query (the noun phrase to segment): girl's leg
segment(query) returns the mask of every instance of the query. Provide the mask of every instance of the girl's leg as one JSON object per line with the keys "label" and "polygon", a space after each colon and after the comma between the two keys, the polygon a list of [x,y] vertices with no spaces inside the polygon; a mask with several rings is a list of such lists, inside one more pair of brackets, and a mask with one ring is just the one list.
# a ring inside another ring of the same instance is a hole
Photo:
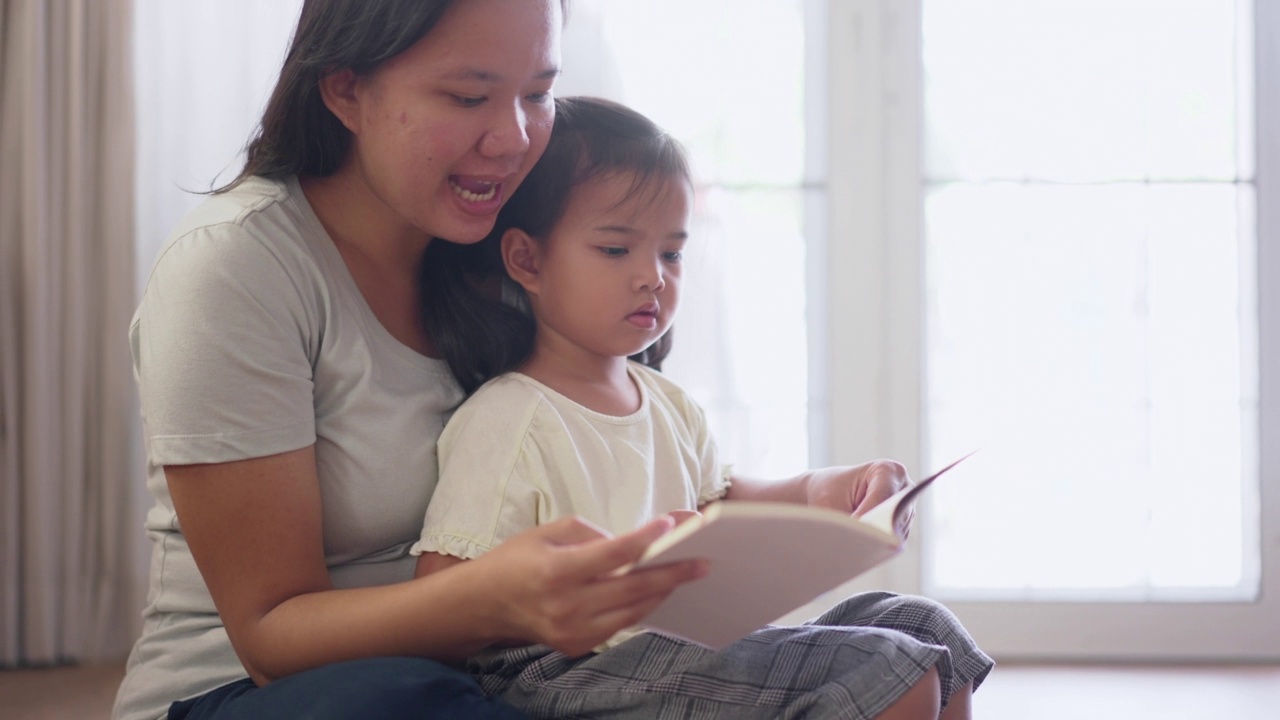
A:
{"label": "girl's leg", "polygon": [[939,716],[939,720],[972,720],[972,709],[971,702],[973,689],[973,685],[968,685],[955,691]]}
{"label": "girl's leg", "polygon": [[[473,660],[470,665],[487,694],[499,694],[536,718],[591,718],[595,720],[674,720],[693,717],[703,720],[777,720],[818,719],[870,720],[883,717],[937,717],[940,692],[934,665],[945,655],[945,648],[926,645],[902,633],[874,628],[801,627],[767,628],[718,651],[659,634],[643,634],[598,655],[573,660],[542,646],[511,650]],[[929,715],[918,714],[918,707],[929,707]]]}
{"label": "girl's leg", "polygon": [[[948,609],[925,598],[870,592],[849,598],[814,622],[801,627],[765,629],[718,652],[658,634],[641,635],[605,653],[574,660],[543,647],[520,648],[473,661],[470,666],[488,694],[501,694],[534,717],[587,717],[613,720],[681,718],[879,718],[886,712],[916,713],[915,701],[931,708],[927,717],[937,717],[938,704],[945,704],[944,719],[968,717],[968,696],[994,666]],[[931,702],[931,675],[937,676],[938,703]]]}
{"label": "girl's leg", "polygon": [[262,720],[302,716],[314,720],[345,720],[349,718],[376,720],[475,718],[483,720],[524,720],[527,716],[498,699],[485,697],[474,679],[464,673],[428,659],[399,657],[369,659],[340,663],[293,675],[260,688],[247,679],[224,686],[197,698],[173,703],[169,713],[170,720]]}
{"label": "girl's leg", "polygon": [[936,669],[930,669],[929,673],[893,704],[877,717],[877,720],[941,720],[938,711],[940,704],[940,682]]}
{"label": "girl's leg", "polygon": [[[946,653],[937,666],[941,683],[943,715],[946,719],[968,717],[969,698],[994,666],[994,661],[980,650],[954,614],[943,605],[927,598],[881,592],[855,594],[808,624],[822,626],[882,628],[904,633],[924,643],[945,648]],[[950,710],[953,695],[959,704],[956,711]],[[946,712],[961,712],[955,716]]]}

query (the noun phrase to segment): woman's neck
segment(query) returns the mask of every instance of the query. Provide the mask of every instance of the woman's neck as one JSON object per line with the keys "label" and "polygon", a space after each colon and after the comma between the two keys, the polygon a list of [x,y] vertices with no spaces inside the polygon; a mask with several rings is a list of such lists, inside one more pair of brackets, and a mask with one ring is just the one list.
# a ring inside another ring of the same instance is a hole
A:
{"label": "woman's neck", "polygon": [[641,392],[627,371],[627,358],[592,356],[581,348],[557,348],[539,340],[529,359],[520,371],[590,410],[606,415],[619,416],[629,415],[639,410],[642,403]]}
{"label": "woman's neck", "polygon": [[416,262],[430,241],[430,237],[401,219],[361,181],[349,165],[326,177],[299,177],[299,183],[313,211],[333,241],[346,253],[352,252],[363,257],[366,263],[392,273],[415,270]]}
{"label": "woman's neck", "polygon": [[419,319],[416,284],[417,265],[430,239],[420,231],[411,229],[372,194],[364,184],[354,179],[351,171],[341,171],[323,178],[300,178],[299,182],[308,202],[341,256],[352,278],[370,310],[385,329],[402,344],[422,355],[435,358],[438,354]]}

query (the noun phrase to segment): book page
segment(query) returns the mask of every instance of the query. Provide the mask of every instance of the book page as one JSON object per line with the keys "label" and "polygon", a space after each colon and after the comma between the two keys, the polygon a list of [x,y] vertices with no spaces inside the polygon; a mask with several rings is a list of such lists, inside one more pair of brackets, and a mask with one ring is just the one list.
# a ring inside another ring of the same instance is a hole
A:
{"label": "book page", "polygon": [[905,541],[905,538],[899,530],[908,516],[915,501],[919,494],[942,475],[978,451],[974,450],[959,458],[922,480],[890,497],[860,517],[861,520],[883,532],[891,534]]}

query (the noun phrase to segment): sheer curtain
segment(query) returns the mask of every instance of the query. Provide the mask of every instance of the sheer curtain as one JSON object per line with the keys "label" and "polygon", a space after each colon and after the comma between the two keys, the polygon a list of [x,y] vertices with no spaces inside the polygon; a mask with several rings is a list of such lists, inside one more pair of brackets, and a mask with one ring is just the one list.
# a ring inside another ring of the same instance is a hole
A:
{"label": "sheer curtain", "polygon": [[663,370],[683,385],[705,408],[724,459],[744,475],[779,478],[828,460],[821,448],[810,449],[810,416],[822,407],[822,381],[811,384],[808,349],[817,339],[809,331],[820,312],[810,301],[809,270],[821,242],[813,211],[825,202],[826,189],[820,162],[812,161],[823,141],[811,125],[818,94],[812,93],[817,45],[810,14],[816,3],[805,0],[574,0],[564,38],[564,74],[556,89],[559,95],[592,94],[620,101],[647,115],[683,143],[692,158],[697,188],[681,310],[675,325],[674,349]]}
{"label": "sheer curtain", "polygon": [[140,290],[162,243],[179,220],[204,199],[201,194],[234,178],[243,164],[243,150],[256,126],[279,69],[301,7],[301,0],[182,0],[135,0],[135,44],[138,143],[137,148],[138,286]]}
{"label": "sheer curtain", "polygon": [[[601,96],[627,103],[650,116],[690,148],[699,187],[685,293],[668,371],[705,405],[725,458],[745,473],[767,477],[793,474],[809,464],[806,275],[809,209],[826,192],[808,176],[806,118],[806,0],[573,0],[563,43],[563,72],[556,94]],[[139,283],[143,280],[160,245],[177,220],[203,198],[194,194],[234,177],[283,57],[301,2],[238,0],[137,0]],[[657,35],[681,53],[664,53],[652,43]],[[761,52],[759,37],[771,38],[769,52]],[[768,88],[769,102],[760,101],[761,88]]]}
{"label": "sheer curtain", "polygon": [[0,667],[119,657],[131,643],[140,601],[131,580],[140,574],[130,545],[141,535],[129,507],[138,476],[131,468],[135,409],[126,332],[133,304],[133,173],[132,80],[129,55],[130,3],[126,0],[0,0],[0,273]]}

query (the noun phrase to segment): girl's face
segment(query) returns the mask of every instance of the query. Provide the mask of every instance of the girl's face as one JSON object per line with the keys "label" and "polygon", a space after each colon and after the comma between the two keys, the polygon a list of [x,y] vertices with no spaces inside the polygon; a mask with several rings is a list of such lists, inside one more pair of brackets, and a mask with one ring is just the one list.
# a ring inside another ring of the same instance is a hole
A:
{"label": "girl's face", "polygon": [[634,175],[626,171],[598,177],[573,189],[562,218],[546,239],[533,243],[537,275],[525,283],[538,324],[538,346],[560,345],[585,351],[589,356],[610,359],[623,358],[645,349],[670,328],[679,305],[683,249],[687,240],[691,205],[691,189],[682,178],[656,178],[636,192],[631,192]]}
{"label": "girl's face", "polygon": [[350,105],[339,116],[353,133],[351,167],[402,228],[457,242],[475,242],[491,231],[498,210],[545,150],[555,115],[551,90],[559,71],[561,15],[561,0],[459,0],[448,10],[437,25],[409,49],[381,65],[371,74],[353,80]]}

